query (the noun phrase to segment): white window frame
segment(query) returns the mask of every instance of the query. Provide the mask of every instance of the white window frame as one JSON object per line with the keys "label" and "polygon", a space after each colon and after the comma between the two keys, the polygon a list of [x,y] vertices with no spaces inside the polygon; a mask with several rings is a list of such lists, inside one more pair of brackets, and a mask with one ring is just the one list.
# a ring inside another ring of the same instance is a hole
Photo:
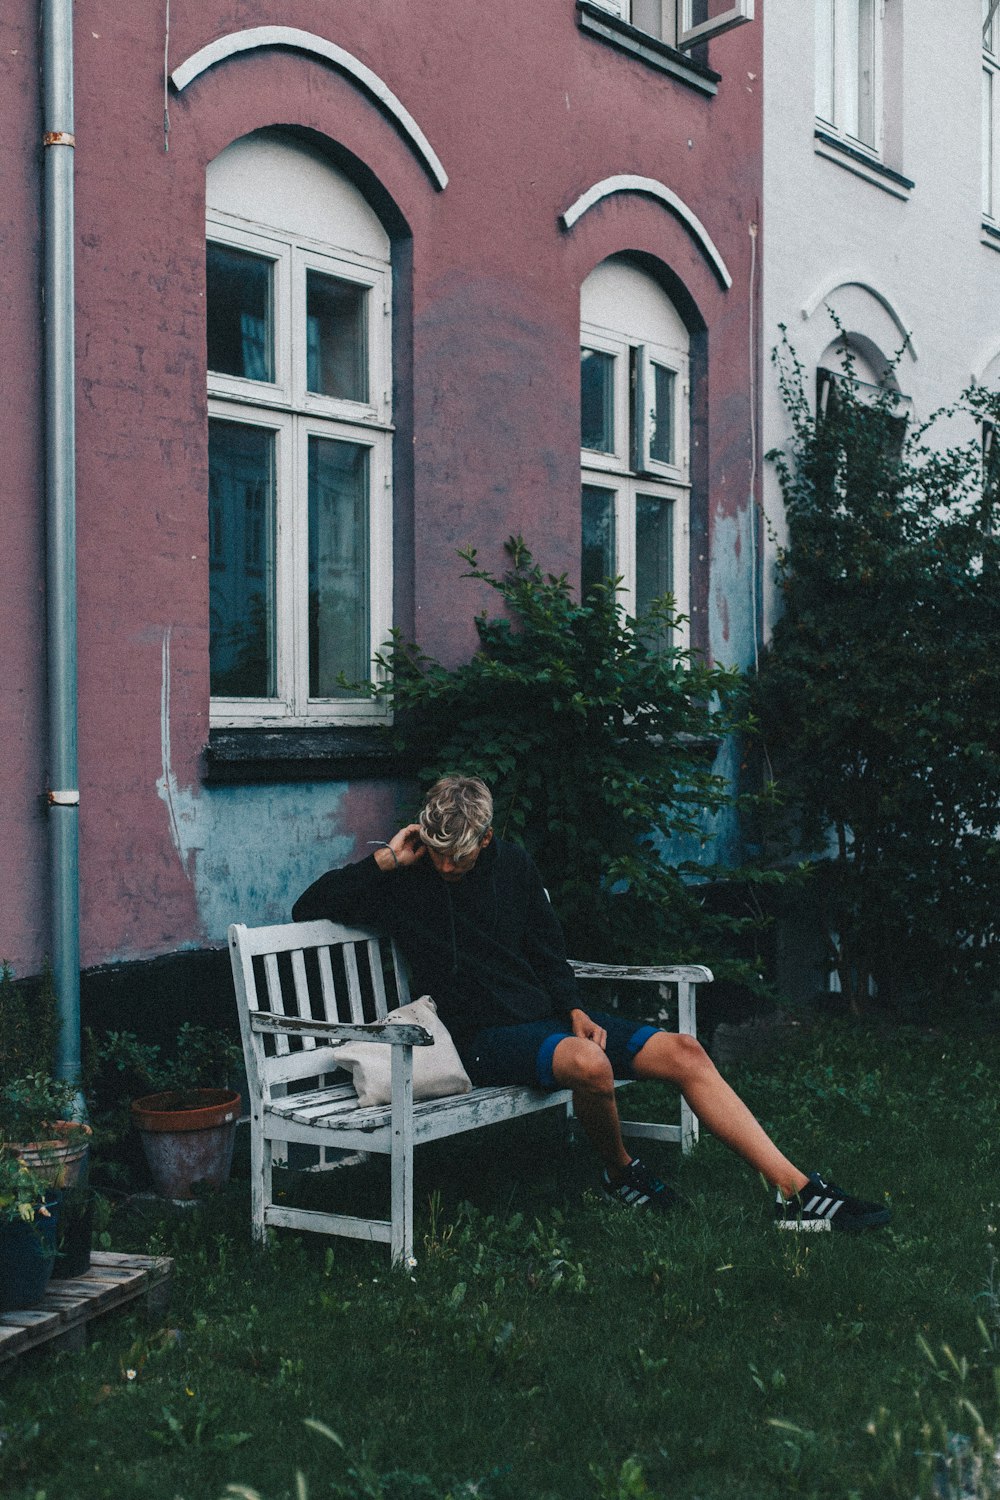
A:
{"label": "white window frame", "polygon": [[[308,437],[312,435],[359,444],[369,449],[369,661],[388,639],[392,622],[392,465],[391,272],[383,260],[316,243],[302,235],[284,236],[272,228],[251,228],[231,214],[210,211],[207,221],[208,240],[271,258],[274,264],[273,297],[274,382],[254,381],[208,371],[208,417],[262,427],[276,433],[274,542],[275,698],[212,697],[210,715],[211,726],[223,728],[277,723],[305,727],[384,719],[389,710],[366,699],[308,697]],[[353,403],[307,391],[306,274],[310,268],[370,289],[367,320],[369,401]]]}
{"label": "white window frame", "polygon": [[871,0],[872,14],[871,107],[873,140],[867,141],[859,131],[853,131],[847,118],[849,91],[852,77],[856,86],[860,67],[859,51],[849,46],[849,17],[863,0],[819,0],[820,4],[829,4],[832,8],[832,57],[823,57],[832,74],[832,119],[819,111],[819,84],[818,71],[821,62],[817,41],[815,63],[817,74],[815,86],[817,122],[824,131],[841,139],[853,148],[867,153],[880,161],[884,153],[884,104],[885,0]]}
{"label": "white window frame", "polygon": [[[690,475],[689,452],[690,371],[688,353],[655,342],[639,343],[591,323],[581,323],[581,348],[601,350],[614,356],[614,454],[581,448],[581,484],[614,491],[614,572],[622,578],[619,597],[628,614],[636,614],[636,517],[638,496],[647,495],[673,503],[672,556],[673,592],[675,613],[687,617],[690,606]],[[649,459],[648,423],[645,411],[639,411],[640,384],[632,381],[633,368],[649,370],[655,362],[674,372],[674,464],[668,464]],[[687,618],[674,634],[674,645],[687,645],[689,630]],[[633,430],[637,439],[633,453],[630,438]]]}
{"label": "white window frame", "polygon": [[981,208],[983,221],[994,228],[1000,227],[1000,13],[995,0],[983,0],[982,57],[982,181]]}
{"label": "white window frame", "polygon": [[[686,50],[754,19],[754,0],[737,0],[715,17],[695,24],[693,20],[694,0],[659,0],[661,13],[659,29],[651,33],[669,45],[681,50]],[[600,6],[629,24],[634,24],[634,0],[593,0]]]}

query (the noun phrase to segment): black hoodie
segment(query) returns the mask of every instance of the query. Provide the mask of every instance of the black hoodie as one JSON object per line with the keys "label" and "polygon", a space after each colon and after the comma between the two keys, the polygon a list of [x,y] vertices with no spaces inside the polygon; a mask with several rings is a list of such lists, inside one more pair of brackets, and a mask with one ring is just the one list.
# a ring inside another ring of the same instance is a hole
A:
{"label": "black hoodie", "polygon": [[413,995],[429,994],[460,1049],[482,1028],[544,1019],[567,1020],[569,1010],[580,1005],[575,979],[566,960],[562,933],[532,860],[520,847],[496,838],[482,850],[473,868],[457,882],[441,879],[427,856],[410,866],[383,873],[373,856],[323,875],[300,896],[293,908],[294,921],[322,918],[376,928],[396,938],[409,966]]}

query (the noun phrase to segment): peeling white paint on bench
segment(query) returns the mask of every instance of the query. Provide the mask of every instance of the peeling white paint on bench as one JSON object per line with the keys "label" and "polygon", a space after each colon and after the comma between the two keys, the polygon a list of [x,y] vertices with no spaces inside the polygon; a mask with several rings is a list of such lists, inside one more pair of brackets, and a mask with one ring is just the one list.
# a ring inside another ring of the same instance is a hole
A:
{"label": "peeling white paint on bench", "polygon": [[[410,999],[405,970],[398,949],[372,932],[321,921],[251,929],[240,923],[229,928],[229,945],[239,1009],[251,1105],[251,1182],[254,1237],[262,1243],[268,1226],[288,1227],[389,1243],[394,1263],[413,1260],[413,1149],[417,1145],[555,1108],[572,1114],[572,1096],[568,1090],[550,1092],[514,1085],[475,1089],[470,1093],[414,1103],[412,1096],[412,1047],[431,1043],[428,1033],[417,1025],[387,1024],[387,1013]],[[288,1146],[295,1143],[320,1148],[320,1167],[326,1162],[323,1148],[389,1155],[391,1166],[391,1212],[388,1221],[288,1208],[273,1201],[272,1169],[286,1160]],[[701,966],[628,966],[573,962],[578,979],[649,983],[661,1001],[669,984],[677,987],[678,1029],[696,1035],[696,985],[711,982],[711,971]],[[337,1063],[339,1044],[361,1038],[391,1046],[392,1100],[388,1105],[362,1106]],[[623,1134],[676,1143],[689,1152],[697,1137],[697,1120],[682,1100],[680,1124],[622,1121]]]}

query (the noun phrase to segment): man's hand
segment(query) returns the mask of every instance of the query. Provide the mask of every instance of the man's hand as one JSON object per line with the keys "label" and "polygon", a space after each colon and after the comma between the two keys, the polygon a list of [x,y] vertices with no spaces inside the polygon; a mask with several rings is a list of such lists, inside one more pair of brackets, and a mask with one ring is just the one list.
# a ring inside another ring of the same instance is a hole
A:
{"label": "man's hand", "polygon": [[570,1011],[569,1017],[573,1036],[595,1042],[602,1050],[606,1050],[607,1035],[606,1030],[601,1027],[579,1008]]}
{"label": "man's hand", "polygon": [[375,850],[374,858],[380,869],[386,873],[411,866],[424,856],[425,848],[420,835],[420,824],[414,823],[407,826],[396,833],[386,846],[381,846]]}

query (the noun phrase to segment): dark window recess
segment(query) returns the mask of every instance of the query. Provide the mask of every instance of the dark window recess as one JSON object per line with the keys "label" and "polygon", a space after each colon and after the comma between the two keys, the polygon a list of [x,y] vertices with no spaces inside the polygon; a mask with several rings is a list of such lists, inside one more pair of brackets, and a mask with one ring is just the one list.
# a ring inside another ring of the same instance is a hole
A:
{"label": "dark window recess", "polygon": [[204,781],[212,783],[279,783],[283,782],[389,778],[412,774],[420,761],[418,753],[401,753],[392,729],[385,725],[308,727],[243,727],[212,730],[204,754]]}
{"label": "dark window recess", "polygon": [[210,371],[250,380],[273,382],[274,376],[272,300],[273,263],[264,257],[210,241],[207,247],[207,326],[208,366]]}

